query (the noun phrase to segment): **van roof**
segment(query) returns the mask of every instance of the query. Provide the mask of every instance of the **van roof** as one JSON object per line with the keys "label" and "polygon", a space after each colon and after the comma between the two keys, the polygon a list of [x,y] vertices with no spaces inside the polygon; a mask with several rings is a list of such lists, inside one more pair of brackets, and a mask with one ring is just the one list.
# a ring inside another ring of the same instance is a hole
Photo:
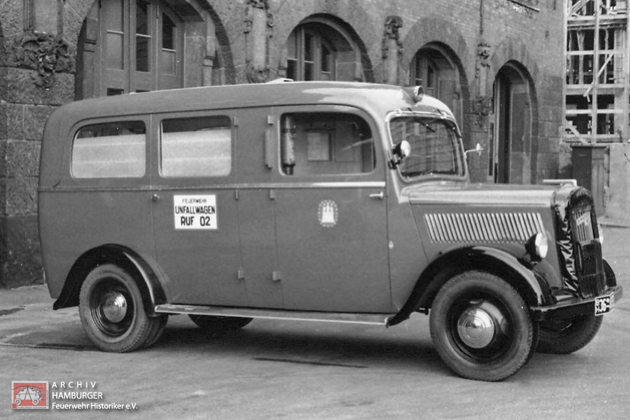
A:
{"label": "van roof", "polygon": [[91,99],[74,102],[65,105],[55,112],[51,118],[64,120],[64,126],[87,118],[125,115],[219,109],[289,105],[334,104],[355,106],[378,115],[385,115],[389,112],[404,107],[413,107],[414,110],[431,112],[437,110],[451,115],[450,110],[442,103],[428,96],[418,105],[412,97],[411,91],[400,86],[354,82],[273,82],[275,83],[255,84],[229,85],[166,90]]}
{"label": "van roof", "polygon": [[418,112],[437,112],[454,121],[451,111],[442,102],[426,95],[421,102],[416,102],[411,88],[390,85],[353,82],[273,82],[275,83],[231,85],[166,90],[89,99],[68,103],[55,110],[49,118],[44,129],[42,148],[42,159],[40,159],[40,187],[55,185],[61,175],[61,160],[71,143],[69,137],[76,124],[88,119],[105,118],[162,113],[244,108],[249,107],[259,107],[324,104],[352,106],[363,110],[377,119],[383,119],[390,112],[403,108],[410,108]]}

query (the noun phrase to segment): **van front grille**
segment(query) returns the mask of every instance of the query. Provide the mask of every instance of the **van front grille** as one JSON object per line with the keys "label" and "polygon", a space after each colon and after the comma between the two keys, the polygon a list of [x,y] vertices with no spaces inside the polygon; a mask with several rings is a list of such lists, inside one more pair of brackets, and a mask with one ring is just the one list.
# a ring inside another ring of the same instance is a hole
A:
{"label": "van front grille", "polygon": [[586,194],[577,194],[571,198],[569,213],[570,217],[568,226],[570,230],[568,233],[572,243],[572,256],[575,262],[573,275],[577,277],[580,293],[584,299],[600,295],[605,291],[606,281],[603,264],[601,244],[598,239],[599,234],[596,217],[590,196]]}

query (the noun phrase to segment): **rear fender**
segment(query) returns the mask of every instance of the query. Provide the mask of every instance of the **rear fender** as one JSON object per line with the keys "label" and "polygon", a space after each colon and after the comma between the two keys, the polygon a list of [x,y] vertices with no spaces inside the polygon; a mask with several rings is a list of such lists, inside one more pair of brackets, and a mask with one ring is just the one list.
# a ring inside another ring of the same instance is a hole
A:
{"label": "rear fender", "polygon": [[128,270],[134,277],[141,293],[145,312],[150,316],[155,316],[154,306],[166,303],[166,296],[163,288],[150,266],[137,254],[131,250],[117,245],[106,245],[91,250],[82,255],[73,266],[67,278],[60,295],[53,305],[54,310],[78,305],[80,292],[83,282],[91,270],[104,263],[114,263]]}

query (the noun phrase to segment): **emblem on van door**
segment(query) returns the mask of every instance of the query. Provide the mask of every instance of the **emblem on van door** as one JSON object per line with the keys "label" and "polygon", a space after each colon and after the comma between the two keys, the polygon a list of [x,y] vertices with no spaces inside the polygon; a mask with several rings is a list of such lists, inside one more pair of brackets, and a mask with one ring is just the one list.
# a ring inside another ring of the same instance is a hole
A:
{"label": "emblem on van door", "polygon": [[324,227],[332,227],[337,224],[338,216],[338,209],[337,205],[334,201],[330,200],[323,200],[319,205],[318,211],[318,215],[319,223]]}
{"label": "emblem on van door", "polygon": [[173,196],[174,210],[174,215],[175,229],[207,229],[214,230],[218,228],[216,205],[216,195],[195,195],[177,196]]}

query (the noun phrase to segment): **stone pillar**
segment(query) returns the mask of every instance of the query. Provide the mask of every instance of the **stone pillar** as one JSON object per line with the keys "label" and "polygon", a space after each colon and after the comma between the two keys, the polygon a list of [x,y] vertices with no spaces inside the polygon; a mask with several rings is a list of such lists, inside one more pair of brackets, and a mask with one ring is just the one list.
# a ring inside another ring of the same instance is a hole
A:
{"label": "stone pillar", "polygon": [[270,71],[268,63],[268,40],[271,35],[271,29],[273,26],[273,17],[269,11],[268,0],[249,0],[247,5],[245,23],[246,28],[245,32],[246,36],[246,76],[249,83],[259,83],[266,82],[269,77]]}
{"label": "stone pillar", "polygon": [[216,72],[221,70],[213,68],[215,67],[217,51],[216,38],[216,31],[214,23],[209,14],[205,16],[206,33],[204,49],[203,68],[203,85],[208,86],[213,84],[213,80],[222,79],[217,76]]}
{"label": "stone pillar", "polygon": [[[43,282],[37,219],[37,195],[40,143],[43,127],[47,118],[57,106],[72,100],[74,95],[74,70],[75,56],[72,48],[62,37],[58,31],[63,27],[58,20],[62,1],[25,0],[22,9],[9,9],[10,13],[23,14],[23,26],[21,31],[5,35],[2,58],[0,67],[0,287],[14,287]],[[40,27],[51,32],[38,31]]]}
{"label": "stone pillar", "polygon": [[395,85],[399,85],[399,68],[400,58],[403,52],[402,44],[399,38],[399,31],[403,24],[402,18],[398,16],[388,16],[385,21],[382,45],[382,55],[384,71],[383,83]]}
{"label": "stone pillar", "polygon": [[472,90],[476,93],[472,100],[473,123],[471,127],[471,144],[465,145],[466,148],[474,148],[478,142],[485,151],[478,157],[471,154],[468,162],[471,175],[471,180],[475,182],[493,182],[488,173],[488,168],[490,156],[492,152],[492,147],[494,133],[491,124],[489,120],[493,112],[493,93],[488,80],[491,68],[491,46],[481,39],[477,47],[477,52],[475,70],[475,85]]}

